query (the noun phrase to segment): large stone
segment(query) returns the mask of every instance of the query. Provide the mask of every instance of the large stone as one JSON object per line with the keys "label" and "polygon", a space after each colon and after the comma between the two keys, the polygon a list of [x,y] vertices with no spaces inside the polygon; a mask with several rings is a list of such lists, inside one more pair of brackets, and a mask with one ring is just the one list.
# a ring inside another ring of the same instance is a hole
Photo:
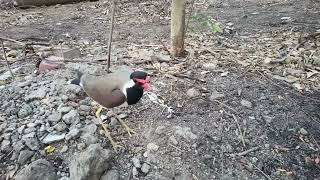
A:
{"label": "large stone", "polygon": [[56,134],[48,134],[42,141],[42,143],[46,144],[50,144],[51,143],[60,141],[64,139],[65,138],[65,134],[58,135]]}
{"label": "large stone", "polygon": [[76,153],[72,159],[69,165],[70,175],[70,179],[75,180],[99,180],[100,178],[103,174],[105,170],[110,168],[110,161],[112,157],[113,156],[111,151],[109,150],[104,149],[98,144],[91,144],[85,151],[80,153]]}
{"label": "large stone", "polygon": [[58,178],[54,170],[56,169],[47,161],[43,159],[40,159],[33,162],[24,168],[19,172],[15,178],[15,180],[57,180]]}

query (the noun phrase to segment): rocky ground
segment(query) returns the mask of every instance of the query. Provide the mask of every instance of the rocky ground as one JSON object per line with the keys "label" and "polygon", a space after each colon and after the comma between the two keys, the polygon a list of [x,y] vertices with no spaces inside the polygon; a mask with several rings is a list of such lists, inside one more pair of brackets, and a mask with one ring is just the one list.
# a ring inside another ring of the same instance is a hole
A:
{"label": "rocky ground", "polygon": [[[105,58],[110,9],[108,1],[86,2],[70,5],[4,10],[0,12],[0,36],[24,42],[43,42],[23,50],[24,44],[5,41],[8,58],[16,79],[10,80],[5,64],[1,60],[0,91],[1,108],[0,115],[0,179],[33,180],[37,179],[64,180],[90,179],[94,180],[139,179],[149,180],[158,179],[297,179],[306,180],[319,178],[320,172],[319,138],[320,108],[319,78],[320,64],[319,37],[316,32],[320,29],[319,2],[315,1],[215,1],[195,2],[192,13],[198,16],[190,19],[186,47],[188,54],[186,58],[172,59],[167,52],[169,45],[169,4],[165,1],[144,1],[135,2],[124,1],[118,5],[112,54],[112,69],[128,66],[146,70],[152,75],[153,94],[146,94],[137,105],[113,109],[138,133],[130,138],[109,111],[103,113],[115,139],[126,148],[117,152],[113,151],[94,115],[97,106],[78,86],[67,84],[68,80],[75,77],[77,69],[92,74],[104,74],[106,66]],[[209,25],[218,21],[223,32],[214,34]],[[47,72],[48,65],[56,69]],[[159,98],[155,102],[154,93]]]}

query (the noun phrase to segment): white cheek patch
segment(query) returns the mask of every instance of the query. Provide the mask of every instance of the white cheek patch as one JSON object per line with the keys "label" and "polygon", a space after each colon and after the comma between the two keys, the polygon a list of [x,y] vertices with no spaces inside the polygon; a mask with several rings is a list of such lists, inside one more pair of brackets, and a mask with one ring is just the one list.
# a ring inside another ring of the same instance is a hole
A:
{"label": "white cheek patch", "polygon": [[135,83],[131,78],[131,80],[124,84],[123,88],[121,90],[126,97],[127,97],[127,91],[126,93],[127,88],[130,88],[134,86],[135,84]]}

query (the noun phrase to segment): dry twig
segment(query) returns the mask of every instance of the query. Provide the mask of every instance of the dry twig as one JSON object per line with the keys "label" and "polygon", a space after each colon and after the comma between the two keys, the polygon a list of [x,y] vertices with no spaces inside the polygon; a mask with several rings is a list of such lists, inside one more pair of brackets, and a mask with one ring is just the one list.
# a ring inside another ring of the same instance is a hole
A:
{"label": "dry twig", "polygon": [[238,153],[229,154],[229,156],[233,157],[238,156],[244,156],[252,152],[259,150],[261,148],[258,146],[256,147],[254,147],[245,151]]}
{"label": "dry twig", "polygon": [[239,132],[241,141],[242,141],[244,147],[246,147],[246,146],[243,134],[239,123],[237,117],[233,114],[232,113],[233,118],[235,121],[237,125]]}
{"label": "dry twig", "polygon": [[3,39],[0,39],[2,48],[3,50],[4,59],[5,59],[7,66],[11,75],[12,79],[14,79],[14,76],[9,64],[5,50],[4,43],[3,44]]}
{"label": "dry twig", "polygon": [[115,6],[116,8],[115,1],[116,0],[113,0],[112,3],[112,8],[111,23],[109,35],[108,48],[108,52],[107,63],[108,61],[107,71],[110,72],[111,60],[111,49],[112,39],[114,24]]}

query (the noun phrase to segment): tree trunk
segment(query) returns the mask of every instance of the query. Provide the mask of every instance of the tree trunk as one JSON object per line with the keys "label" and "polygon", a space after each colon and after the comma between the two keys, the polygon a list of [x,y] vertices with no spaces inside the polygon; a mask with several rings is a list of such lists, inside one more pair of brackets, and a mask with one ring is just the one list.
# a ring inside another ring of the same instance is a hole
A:
{"label": "tree trunk", "polygon": [[186,0],[172,0],[171,11],[171,47],[172,53],[174,57],[179,57],[183,55],[184,51],[184,47],[185,27],[185,6]]}

